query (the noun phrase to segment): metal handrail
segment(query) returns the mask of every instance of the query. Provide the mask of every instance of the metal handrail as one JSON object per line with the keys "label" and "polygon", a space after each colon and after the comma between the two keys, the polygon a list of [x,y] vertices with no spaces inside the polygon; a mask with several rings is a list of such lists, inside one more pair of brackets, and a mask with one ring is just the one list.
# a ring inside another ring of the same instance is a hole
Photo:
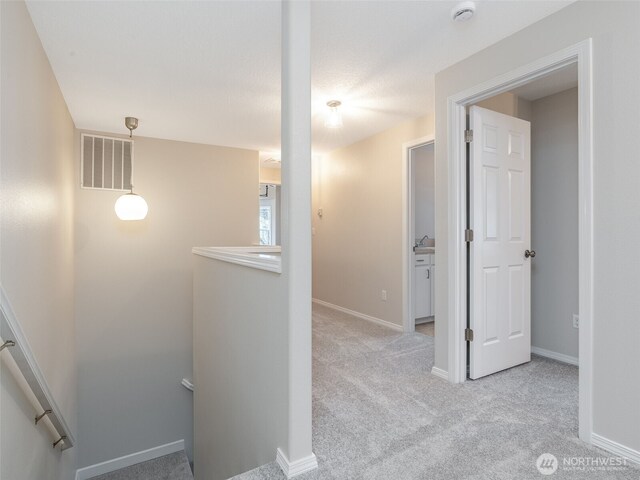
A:
{"label": "metal handrail", "polygon": [[37,363],[24,333],[6,296],[4,290],[0,285],[0,336],[3,342],[0,346],[0,351],[7,349],[42,408],[42,411],[35,416],[35,425],[46,415],[59,437],[53,444],[53,449],[60,445],[61,450],[65,450],[75,445],[75,440],[65,420]]}

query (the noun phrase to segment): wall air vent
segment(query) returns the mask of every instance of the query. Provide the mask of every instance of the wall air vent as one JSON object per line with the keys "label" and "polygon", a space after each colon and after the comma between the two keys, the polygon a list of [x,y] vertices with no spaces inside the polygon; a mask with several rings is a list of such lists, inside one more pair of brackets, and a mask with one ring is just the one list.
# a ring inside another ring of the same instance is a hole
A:
{"label": "wall air vent", "polygon": [[123,191],[130,190],[133,177],[133,141],[128,139],[116,138],[87,134],[81,134],[81,188]]}

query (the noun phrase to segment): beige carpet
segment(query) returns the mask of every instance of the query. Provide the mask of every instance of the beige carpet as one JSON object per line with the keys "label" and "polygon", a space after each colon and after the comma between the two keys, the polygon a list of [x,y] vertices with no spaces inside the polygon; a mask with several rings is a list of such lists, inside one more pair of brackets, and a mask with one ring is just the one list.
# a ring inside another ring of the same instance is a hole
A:
{"label": "beige carpet", "polygon": [[435,321],[430,321],[432,322],[417,324],[415,327],[415,331],[422,334],[427,335],[431,337],[434,337],[434,327]]}
{"label": "beige carpet", "polygon": [[[434,338],[420,333],[403,334],[321,306],[313,307],[313,448],[319,463],[319,469],[299,476],[296,480],[537,480],[544,478],[584,480],[588,479],[635,480],[640,479],[640,469],[626,465],[615,472],[563,467],[564,459],[587,459],[606,460],[610,455],[577,439],[578,389],[578,368],[534,355],[530,363],[477,380],[455,385],[432,375]],[[285,480],[284,475],[273,462],[235,478],[239,480]],[[561,467],[551,477],[545,477],[537,470],[536,461],[544,452],[555,455]]]}
{"label": "beige carpet", "polygon": [[117,471],[91,478],[90,480],[193,480],[193,476],[191,470],[188,459],[184,451],[180,451],[118,470]]}

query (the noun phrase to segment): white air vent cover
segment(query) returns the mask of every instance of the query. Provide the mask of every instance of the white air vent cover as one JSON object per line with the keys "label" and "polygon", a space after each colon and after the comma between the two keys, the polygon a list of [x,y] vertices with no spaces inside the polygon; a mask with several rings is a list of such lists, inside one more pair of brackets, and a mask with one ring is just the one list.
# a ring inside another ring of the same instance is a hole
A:
{"label": "white air vent cover", "polygon": [[86,134],[81,135],[81,187],[91,189],[120,190],[130,190],[133,176],[133,140]]}

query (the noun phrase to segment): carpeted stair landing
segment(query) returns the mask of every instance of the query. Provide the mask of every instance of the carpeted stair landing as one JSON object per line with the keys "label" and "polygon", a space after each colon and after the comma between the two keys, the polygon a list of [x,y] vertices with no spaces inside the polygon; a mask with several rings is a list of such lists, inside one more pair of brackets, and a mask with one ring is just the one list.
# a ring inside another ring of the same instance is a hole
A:
{"label": "carpeted stair landing", "polygon": [[193,480],[193,476],[191,470],[188,459],[184,451],[167,455],[148,461],[144,462],[106,474],[90,478],[90,480]]}

